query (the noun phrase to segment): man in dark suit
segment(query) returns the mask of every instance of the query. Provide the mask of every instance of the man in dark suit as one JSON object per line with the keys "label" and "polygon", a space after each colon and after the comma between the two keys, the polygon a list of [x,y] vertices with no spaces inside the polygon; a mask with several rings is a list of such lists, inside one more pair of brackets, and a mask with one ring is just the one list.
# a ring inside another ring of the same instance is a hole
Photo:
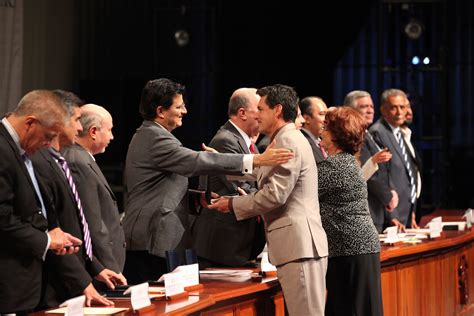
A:
{"label": "man in dark suit", "polygon": [[416,159],[411,155],[407,145],[401,133],[400,128],[404,123],[406,119],[407,105],[408,99],[406,95],[403,91],[396,89],[388,89],[383,92],[381,98],[381,108],[382,118],[372,125],[370,131],[377,143],[388,148],[392,154],[392,158],[386,170],[390,189],[396,191],[398,196],[398,205],[387,214],[389,219],[388,224],[397,226],[402,230],[406,227],[417,227],[415,216],[416,194],[416,177],[418,170]]}
{"label": "man in dark suit", "polygon": [[[366,136],[360,152],[360,158],[363,168],[364,176],[367,182],[369,208],[374,225],[380,234],[383,230],[388,217],[387,212],[391,211],[398,205],[398,195],[396,191],[390,188],[389,176],[386,169],[391,158],[392,154],[381,145],[376,143],[371,133],[366,129]],[[348,93],[344,100],[344,105],[352,107],[360,112],[367,124],[367,129],[373,123],[374,115],[374,105],[371,96],[368,92],[360,90],[355,90]]]}
{"label": "man in dark suit", "polygon": [[92,254],[87,254],[87,231],[88,223],[83,217],[66,172],[62,169],[60,152],[61,148],[72,145],[76,136],[82,128],[80,121],[80,107],[83,102],[72,93],[59,90],[53,91],[61,98],[68,112],[65,127],[51,142],[51,148],[38,151],[32,158],[34,166],[38,171],[38,175],[46,184],[52,202],[56,210],[59,224],[63,229],[81,237],[84,241],[84,247],[74,256],[65,258],[49,257],[47,261],[47,283],[41,303],[41,308],[56,306],[65,300],[82,294],[86,296],[86,305],[90,306],[92,301],[104,305],[113,305],[113,303],[100,295],[91,283],[93,277],[107,283],[109,287],[121,283],[119,276],[113,272],[104,268],[100,262],[93,255],[94,248],[92,244]]}
{"label": "man in dark suit", "polygon": [[[253,261],[262,250],[265,243],[263,228],[263,222],[256,218],[237,221],[233,213],[221,213],[207,209],[203,209],[197,218],[192,229],[194,245],[201,267],[210,266],[231,266],[236,267],[253,265]],[[256,93],[257,89],[251,88],[242,88],[234,91],[230,99],[228,109],[229,120],[221,127],[209,144],[213,148],[222,153],[233,153],[246,154],[255,153],[255,146],[251,141],[251,137],[258,135],[258,123],[257,119],[258,111],[257,105],[260,98]],[[239,194],[237,187],[248,193],[256,191],[256,183],[252,181],[228,181],[225,175],[200,176],[200,187],[207,188],[206,183],[210,180],[210,190],[222,196]]]}
{"label": "man in dark suit", "polygon": [[193,218],[189,215],[187,191],[188,187],[188,177],[197,175],[222,173],[233,174],[251,173],[254,166],[279,164],[292,158],[293,154],[287,150],[269,148],[264,154],[244,155],[208,152],[197,152],[184,147],[171,131],[182,125],[182,118],[187,112],[183,97],[185,87],[168,79],[163,78],[149,81],[143,89],[140,104],[140,112],[145,121],[137,130],[130,143],[127,154],[125,170],[125,183],[126,205],[123,224],[127,246],[126,260],[124,274],[131,285],[149,280],[155,280],[168,271],[165,256],[166,251],[186,249],[192,247],[190,228]]}
{"label": "man in dark suit", "polygon": [[94,254],[103,266],[119,274],[122,273],[125,261],[125,240],[116,198],[110,186],[95,160],[93,156],[104,152],[113,137],[112,131],[113,123],[112,117],[106,109],[94,104],[87,104],[81,107],[81,123],[83,130],[79,134],[75,144],[64,149],[63,154],[67,161],[74,177],[88,223],[94,249]]}
{"label": "man in dark suit", "polygon": [[80,240],[62,232],[58,227],[53,209],[48,202],[43,183],[37,178],[29,157],[42,147],[49,146],[51,139],[60,132],[63,127],[65,112],[59,99],[51,91],[37,90],[28,93],[20,101],[16,109],[0,122],[0,151],[2,155],[0,162],[0,238],[2,245],[0,256],[0,314],[12,313],[23,314],[33,310],[39,303],[41,294],[43,265],[48,249],[53,250],[57,254],[66,254],[65,246],[69,247],[68,253],[72,253],[75,247],[71,246],[80,244]]}
{"label": "man in dark suit", "polygon": [[312,96],[313,97],[307,97],[302,99],[299,106],[305,122],[301,131],[308,141],[310,143],[316,163],[317,163],[325,159],[325,155],[324,151],[320,145],[320,134],[324,125],[325,115],[327,111],[327,106],[321,98]]}
{"label": "man in dark suit", "polygon": [[259,215],[264,219],[270,260],[277,268],[278,278],[283,290],[284,298],[290,315],[324,315],[324,310],[326,293],[325,278],[327,266],[328,246],[326,234],[322,226],[319,207],[317,167],[309,143],[295,126],[294,121],[297,113],[298,99],[295,91],[290,87],[282,85],[275,85],[259,89],[258,93],[261,97],[258,107],[259,131],[270,136],[278,147],[291,149],[295,154],[295,158],[280,166],[257,168],[254,174],[258,179],[259,190],[248,195],[233,197],[222,197],[207,207],[224,213],[233,212],[239,221]]}

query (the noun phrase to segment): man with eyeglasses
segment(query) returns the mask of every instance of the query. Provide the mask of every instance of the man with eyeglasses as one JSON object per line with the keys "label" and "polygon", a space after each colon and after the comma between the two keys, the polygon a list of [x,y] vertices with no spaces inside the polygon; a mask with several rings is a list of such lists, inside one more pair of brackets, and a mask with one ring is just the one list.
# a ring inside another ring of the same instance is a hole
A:
{"label": "man with eyeglasses", "polygon": [[125,170],[125,215],[123,221],[127,250],[124,274],[130,284],[135,284],[150,280],[156,280],[164,273],[168,272],[166,261],[166,251],[187,249],[192,247],[190,228],[193,218],[189,213],[187,192],[188,188],[188,177],[204,174],[216,174],[220,173],[239,175],[252,172],[254,166],[283,164],[294,156],[287,149],[273,149],[271,145],[264,154],[250,155],[217,153],[213,152],[199,152],[186,148],[171,132],[182,125],[182,119],[187,112],[183,98],[185,86],[165,78],[149,81],[143,88],[139,109],[144,121],[134,134],[128,149]]}

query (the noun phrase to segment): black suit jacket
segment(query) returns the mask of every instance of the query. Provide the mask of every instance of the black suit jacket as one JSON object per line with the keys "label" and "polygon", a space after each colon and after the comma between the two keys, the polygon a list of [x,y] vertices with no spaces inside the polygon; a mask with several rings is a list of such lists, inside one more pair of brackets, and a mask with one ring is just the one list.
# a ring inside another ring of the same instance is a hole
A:
{"label": "black suit jacket", "polygon": [[[389,174],[387,171],[388,163],[382,163],[378,165],[379,169],[374,175],[367,180],[368,196],[369,208],[373,222],[379,233],[385,228],[387,219],[388,221],[386,207],[392,198]],[[380,145],[376,144],[372,135],[368,131],[361,148],[360,160],[362,165],[376,153],[379,151]]]}
{"label": "black suit jacket", "polygon": [[[27,169],[16,145],[4,125],[0,122],[0,150],[1,154],[0,165],[0,239],[2,244],[0,254],[0,313],[11,313],[31,310],[39,304],[42,283],[43,255],[46,248],[48,239],[46,233],[48,223],[41,210],[41,205],[37,197]],[[39,180],[40,189],[44,187]],[[49,213],[52,210],[46,205]]]}
{"label": "black suit jacket", "polygon": [[119,273],[123,271],[125,260],[125,241],[124,232],[120,220],[120,216],[115,195],[109,185],[98,165],[89,153],[83,148],[77,144],[65,149],[64,156],[73,174],[78,192],[80,196],[86,218],[88,222],[94,249],[94,254],[104,267]]}
{"label": "black suit jacket", "polygon": [[318,163],[324,160],[326,160],[325,159],[322,152],[320,147],[315,142],[309,134],[305,130],[301,129],[302,134],[303,134],[310,144],[316,163]]}
{"label": "black suit jacket", "polygon": [[[256,258],[263,248],[265,241],[263,227],[263,220],[260,224],[256,218],[252,218],[240,221],[237,221],[233,213],[220,213],[213,210],[203,209],[201,213],[197,218],[193,227],[192,232],[194,243],[194,247],[198,256],[219,264],[227,266],[244,266],[248,261]],[[222,153],[231,153],[248,154],[250,153],[243,138],[234,126],[228,121],[219,130],[209,144],[213,148]],[[209,177],[212,191],[221,195],[238,194],[237,185],[248,192],[256,191],[256,182],[235,181],[229,182],[224,175],[214,175]],[[200,186],[206,188],[207,176],[200,176]]]}
{"label": "black suit jacket", "polygon": [[[390,180],[390,186],[393,187],[398,194],[399,198],[399,202],[398,206],[393,212],[387,213],[389,220],[396,218],[403,224],[411,228],[411,214],[414,205],[412,205],[410,195],[411,186],[405,161],[396,138],[387,122],[382,118],[371,126],[370,131],[377,142],[388,148],[392,154],[392,158],[388,164],[387,173]],[[405,143],[408,159],[416,182],[416,175],[418,171],[418,166],[416,161],[411,155],[407,145]]]}
{"label": "black suit jacket", "polygon": [[[46,271],[47,285],[42,300],[41,307],[47,307],[56,306],[63,301],[70,298],[81,294],[82,292],[92,280],[91,275],[94,276],[101,270],[100,264],[95,259],[91,265],[87,260],[84,247],[81,247],[79,252],[75,255],[65,256],[49,256],[46,262]],[[79,214],[74,197],[63,173],[59,166],[46,149],[37,152],[32,158],[33,163],[37,171],[38,175],[46,185],[51,202],[54,206],[60,227],[65,231],[83,240],[83,232],[81,227]]]}

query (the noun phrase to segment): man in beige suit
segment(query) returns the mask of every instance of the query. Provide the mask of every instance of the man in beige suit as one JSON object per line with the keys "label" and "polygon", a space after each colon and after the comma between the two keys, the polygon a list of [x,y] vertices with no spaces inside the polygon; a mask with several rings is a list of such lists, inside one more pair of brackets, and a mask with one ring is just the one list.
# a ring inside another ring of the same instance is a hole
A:
{"label": "man in beige suit", "polygon": [[317,175],[317,169],[310,144],[293,123],[297,114],[298,98],[295,91],[290,87],[282,85],[263,87],[256,92],[262,97],[258,105],[259,113],[260,132],[268,135],[276,142],[275,148],[287,148],[295,152],[295,157],[283,165],[276,167],[261,167],[254,171],[260,190],[247,195],[231,198],[222,197],[208,207],[223,212],[233,211],[238,221],[261,214],[264,219],[270,260],[277,267],[278,277],[282,287],[287,307],[290,315],[324,315],[325,295],[325,279],[328,250],[326,235],[322,227],[319,209]]}

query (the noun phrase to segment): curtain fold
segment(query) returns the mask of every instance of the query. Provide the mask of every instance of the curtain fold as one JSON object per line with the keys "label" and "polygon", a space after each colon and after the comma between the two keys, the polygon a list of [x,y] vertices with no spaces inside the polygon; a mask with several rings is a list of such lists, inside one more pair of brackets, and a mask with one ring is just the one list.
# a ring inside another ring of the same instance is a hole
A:
{"label": "curtain fold", "polygon": [[3,114],[15,108],[21,96],[22,85],[23,49],[23,0],[11,0],[0,3],[0,113]]}

